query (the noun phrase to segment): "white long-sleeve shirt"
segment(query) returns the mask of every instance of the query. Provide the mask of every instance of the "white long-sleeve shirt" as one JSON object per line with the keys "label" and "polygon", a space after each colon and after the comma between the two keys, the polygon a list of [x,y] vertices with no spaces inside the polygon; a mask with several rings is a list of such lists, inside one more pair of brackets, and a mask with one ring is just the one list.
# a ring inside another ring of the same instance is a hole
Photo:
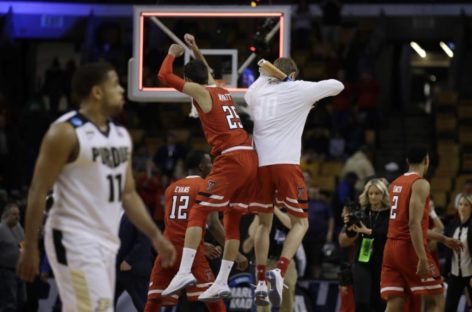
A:
{"label": "white long-sleeve shirt", "polygon": [[249,88],[245,96],[254,124],[253,136],[259,159],[259,166],[265,166],[275,164],[299,164],[301,155],[301,139],[307,116],[314,103],[326,97],[338,95],[344,88],[342,83],[333,79],[316,82],[303,81],[299,80],[283,82],[261,75]]}
{"label": "white long-sleeve shirt", "polygon": [[451,264],[451,274],[455,276],[463,277],[467,277],[472,276],[472,265],[471,250],[469,250],[468,237],[468,231],[471,230],[467,224],[463,226],[461,225],[456,228],[453,235],[453,238],[458,239],[463,243],[464,247],[461,251],[457,252],[453,252]]}

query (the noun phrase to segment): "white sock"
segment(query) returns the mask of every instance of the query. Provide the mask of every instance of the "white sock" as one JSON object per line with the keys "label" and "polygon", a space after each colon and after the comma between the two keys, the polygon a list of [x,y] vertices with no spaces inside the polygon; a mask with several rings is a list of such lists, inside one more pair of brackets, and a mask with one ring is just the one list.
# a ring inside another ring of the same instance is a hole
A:
{"label": "white sock", "polygon": [[227,284],[230,272],[234,263],[234,261],[222,260],[220,268],[215,282],[218,282],[222,284]]}
{"label": "white sock", "polygon": [[196,253],[196,249],[187,248],[183,248],[182,258],[181,261],[179,269],[179,273],[190,273],[194,260]]}

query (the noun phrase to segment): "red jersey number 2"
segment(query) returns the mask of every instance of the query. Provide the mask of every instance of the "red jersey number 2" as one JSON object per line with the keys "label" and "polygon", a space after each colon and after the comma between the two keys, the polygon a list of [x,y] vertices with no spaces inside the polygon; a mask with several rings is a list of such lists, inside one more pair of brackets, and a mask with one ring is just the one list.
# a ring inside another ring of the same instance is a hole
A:
{"label": "red jersey number 2", "polygon": [[399,198],[396,194],[392,199],[392,204],[390,212],[390,219],[396,219],[397,214],[396,210],[398,205],[398,200]]}

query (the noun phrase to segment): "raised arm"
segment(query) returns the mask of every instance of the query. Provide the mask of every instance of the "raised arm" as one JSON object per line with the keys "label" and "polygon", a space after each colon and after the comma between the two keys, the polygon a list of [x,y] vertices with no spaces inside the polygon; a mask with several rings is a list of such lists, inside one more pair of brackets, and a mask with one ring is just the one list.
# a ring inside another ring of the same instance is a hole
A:
{"label": "raised arm", "polygon": [[168,54],[162,63],[158,75],[160,82],[173,88],[194,98],[202,110],[206,113],[210,111],[212,107],[211,97],[209,93],[202,85],[192,82],[186,81],[173,73],[173,63],[176,57],[180,57],[184,53],[184,49],[181,45],[173,44],[169,47]]}
{"label": "raised arm", "polygon": [[301,85],[300,92],[303,92],[305,97],[309,98],[312,103],[318,102],[320,100],[324,98],[337,95],[344,89],[344,85],[340,81],[333,79],[327,79],[329,80],[324,80],[317,82],[300,81]]}
{"label": "raised arm", "polygon": [[212,69],[201,52],[197,44],[194,36],[190,34],[184,34],[184,39],[187,44],[192,50],[193,54],[194,52],[195,59],[202,61],[206,66],[208,69],[208,84],[212,85],[216,83],[213,77],[213,71]]}
{"label": "raised arm", "polygon": [[48,193],[52,188],[54,183],[65,165],[73,159],[78,150],[78,142],[73,128],[70,124],[64,123],[60,123],[52,126],[44,136],[36,163],[33,177],[29,191],[25,221],[25,250],[21,253],[17,267],[17,274],[23,279],[27,281],[32,282],[38,273],[39,267],[38,236],[39,230],[43,220],[43,215],[46,203],[46,197]]}
{"label": "raised arm", "polygon": [[290,79],[288,75],[287,75],[278,68],[275,66],[270,62],[264,59],[262,59],[258,61],[258,65],[260,68],[260,72],[265,75],[268,76],[276,78],[280,80],[285,81]]}
{"label": "raised arm", "polygon": [[[318,82],[299,81],[300,85],[299,91],[306,97],[310,99],[312,103],[316,102],[326,97],[339,95],[338,94],[344,89],[344,85],[339,81],[334,79],[331,79]],[[258,63],[260,70],[262,74],[276,78],[280,80],[285,81],[291,80],[289,76],[288,76],[271,63],[263,59],[261,59]]]}

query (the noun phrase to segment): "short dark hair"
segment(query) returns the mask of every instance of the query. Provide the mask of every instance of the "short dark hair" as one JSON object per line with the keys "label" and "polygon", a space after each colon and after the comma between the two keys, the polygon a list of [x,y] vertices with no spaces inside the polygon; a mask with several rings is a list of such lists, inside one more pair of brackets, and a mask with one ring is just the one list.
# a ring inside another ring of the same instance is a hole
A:
{"label": "short dark hair", "polygon": [[207,67],[202,61],[198,60],[191,60],[191,61],[187,63],[184,67],[184,76],[190,79],[194,82],[200,84],[208,84],[208,69]]}
{"label": "short dark hair", "polygon": [[79,103],[88,97],[93,87],[98,85],[106,81],[108,72],[114,71],[114,67],[107,63],[90,63],[80,66],[74,74],[72,80],[71,85],[71,89],[73,100]]}
{"label": "short dark hair", "polygon": [[274,66],[275,66],[287,75],[289,75],[294,72],[298,75],[299,71],[297,66],[294,60],[290,58],[286,57],[282,57],[277,59],[274,61]]}
{"label": "short dark hair", "polygon": [[13,208],[19,208],[18,204],[14,202],[8,202],[3,209],[1,217],[2,219],[2,221]]}
{"label": "short dark hair", "polygon": [[199,165],[200,165],[202,161],[205,156],[205,153],[202,151],[194,150],[196,151],[191,151],[187,156],[185,162],[185,166],[186,170],[192,170],[199,169]]}
{"label": "short dark hair", "polygon": [[409,164],[411,165],[420,164],[425,158],[429,153],[428,154],[428,149],[426,146],[422,145],[415,145],[410,147],[409,147],[407,151],[407,159]]}

